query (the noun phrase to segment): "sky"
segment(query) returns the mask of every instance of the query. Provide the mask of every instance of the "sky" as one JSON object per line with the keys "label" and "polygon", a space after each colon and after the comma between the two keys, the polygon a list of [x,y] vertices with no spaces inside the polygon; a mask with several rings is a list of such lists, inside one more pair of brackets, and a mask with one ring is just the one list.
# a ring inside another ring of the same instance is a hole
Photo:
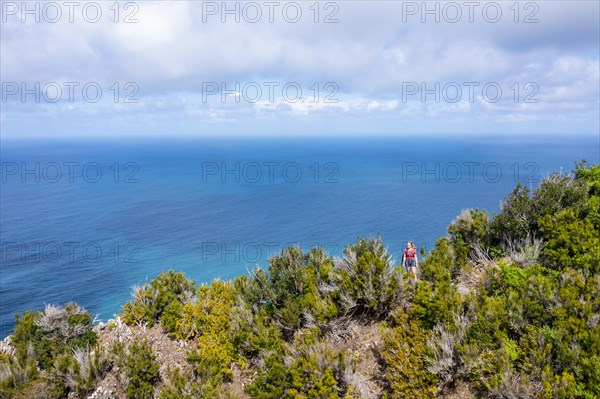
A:
{"label": "sky", "polygon": [[449,134],[572,134],[599,135],[600,105],[600,1],[415,1],[190,1],[1,1],[0,61],[1,95],[0,125],[2,138],[22,137],[151,136],[298,135],[302,136]]}

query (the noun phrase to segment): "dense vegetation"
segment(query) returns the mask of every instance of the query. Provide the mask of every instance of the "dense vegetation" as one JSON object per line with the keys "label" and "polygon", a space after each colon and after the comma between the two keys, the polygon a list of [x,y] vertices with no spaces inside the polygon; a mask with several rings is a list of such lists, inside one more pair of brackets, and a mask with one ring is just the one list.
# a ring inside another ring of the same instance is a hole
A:
{"label": "dense vegetation", "polygon": [[[600,165],[577,164],[573,174],[554,174],[544,179],[533,192],[519,184],[503,201],[501,212],[491,216],[477,209],[462,212],[421,264],[420,282],[413,283],[399,266],[395,266],[379,238],[361,239],[346,247],[343,259],[333,259],[317,247],[306,253],[292,246],[269,260],[268,269],[258,268],[250,275],[199,286],[171,269],[135,291],[132,300],[123,306],[122,320],[130,325],[161,326],[172,338],[196,341],[186,360],[195,367],[186,374],[175,368],[161,377],[155,356],[147,342],[119,343],[108,349],[99,344],[88,312],[73,304],[18,315],[10,349],[0,354],[0,398],[65,398],[70,392],[84,397],[114,367],[120,368],[127,398],[151,398],[155,391],[161,399],[224,398],[235,397],[229,386],[234,377],[233,369],[252,370],[255,375],[243,391],[251,398],[368,398],[357,364],[357,355],[338,344],[348,323],[364,323],[378,329],[383,343],[378,347],[380,396],[384,398],[600,398]],[[161,378],[160,391],[155,387]]]}

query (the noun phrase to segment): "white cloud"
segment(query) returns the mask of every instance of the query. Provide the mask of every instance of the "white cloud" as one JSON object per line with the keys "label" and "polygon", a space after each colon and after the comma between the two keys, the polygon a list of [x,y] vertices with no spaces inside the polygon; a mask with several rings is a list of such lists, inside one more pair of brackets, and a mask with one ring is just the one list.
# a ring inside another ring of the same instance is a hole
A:
{"label": "white cloud", "polygon": [[[462,20],[455,25],[446,21],[421,23],[421,15],[411,15],[403,22],[403,2],[338,2],[335,24],[314,23],[310,3],[303,3],[303,19],[297,24],[286,23],[277,12],[274,23],[265,22],[266,13],[261,23],[221,23],[219,14],[203,22],[200,1],[137,2],[139,24],[114,23],[108,3],[103,3],[104,18],[95,25],[79,20],[74,23],[21,23],[15,17],[2,24],[1,58],[2,82],[100,82],[104,88],[115,82],[136,82],[139,86],[139,104],[69,104],[72,112],[118,119],[126,114],[160,113],[165,120],[190,117],[219,121],[253,117],[258,110],[262,115],[303,116],[323,114],[345,117],[350,113],[383,112],[434,118],[449,114],[499,113],[501,119],[511,112],[520,115],[544,115],[542,122],[574,112],[588,111],[591,118],[598,115],[598,26],[596,2],[537,2],[536,24],[525,24],[521,22],[529,10],[522,9],[516,24],[508,2],[503,2],[503,20],[493,25],[475,14],[475,23],[468,23],[464,8]],[[197,101],[203,82],[253,82],[299,82],[303,87],[335,81],[343,98],[338,104],[310,103],[304,100],[297,103],[221,104],[208,106]],[[517,81],[524,95],[523,85],[532,81],[539,86],[539,104],[533,105],[511,102],[506,98],[496,105],[484,101],[435,104],[402,104],[402,90],[407,82],[445,85],[450,82],[496,82],[507,88]],[[64,111],[59,105],[10,102],[3,104],[3,122],[14,121],[9,115],[33,114],[37,115],[60,114]],[[320,21],[330,10],[320,9]],[[121,8],[120,19],[128,13]]]}
{"label": "white cloud", "polygon": [[392,100],[381,103],[377,101],[372,101],[368,104],[367,109],[370,110],[392,110],[396,109],[398,105],[398,101],[396,100]]}

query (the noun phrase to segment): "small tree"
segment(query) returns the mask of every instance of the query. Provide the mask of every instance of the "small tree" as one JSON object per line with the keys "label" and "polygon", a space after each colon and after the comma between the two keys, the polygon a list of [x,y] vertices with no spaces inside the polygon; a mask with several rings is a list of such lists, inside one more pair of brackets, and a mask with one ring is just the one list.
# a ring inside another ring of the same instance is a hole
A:
{"label": "small tree", "polygon": [[357,243],[346,247],[344,251],[345,257],[336,262],[342,306],[346,311],[366,313],[379,316],[388,310],[395,290],[394,284],[396,280],[393,276],[393,264],[391,257],[380,238],[360,238]]}
{"label": "small tree", "polygon": [[516,188],[501,202],[501,212],[494,215],[491,224],[491,229],[493,236],[496,245],[500,245],[504,242],[524,239],[530,234],[535,222],[533,214],[533,203],[530,195],[530,191],[527,187],[517,184]]}

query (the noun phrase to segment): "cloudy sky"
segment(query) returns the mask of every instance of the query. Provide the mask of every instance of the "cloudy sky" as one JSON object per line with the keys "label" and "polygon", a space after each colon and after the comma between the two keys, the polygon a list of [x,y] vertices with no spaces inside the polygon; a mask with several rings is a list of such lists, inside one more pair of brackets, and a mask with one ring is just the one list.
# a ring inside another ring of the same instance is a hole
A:
{"label": "cloudy sky", "polygon": [[125,135],[275,135],[410,134],[419,133],[452,134],[522,133],[599,135],[600,103],[599,34],[599,1],[408,2],[404,1],[278,1],[236,2],[167,1],[27,2],[2,0],[1,55],[2,96],[0,118],[3,137]]}

